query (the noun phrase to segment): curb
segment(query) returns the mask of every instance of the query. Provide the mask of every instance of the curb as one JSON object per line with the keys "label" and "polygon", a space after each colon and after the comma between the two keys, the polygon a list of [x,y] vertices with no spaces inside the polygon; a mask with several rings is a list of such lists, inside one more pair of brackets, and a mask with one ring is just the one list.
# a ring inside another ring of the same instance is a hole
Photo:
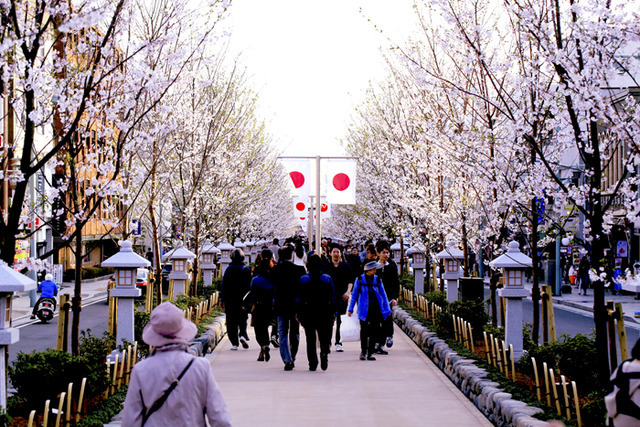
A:
{"label": "curb", "polygon": [[482,413],[490,422],[497,426],[540,427],[548,427],[549,423],[532,417],[537,413],[544,411],[540,408],[530,406],[523,402],[512,399],[512,395],[499,388],[499,384],[488,379],[488,372],[484,369],[477,366],[475,360],[465,359],[452,349],[433,332],[412,317],[402,308],[394,307],[393,316],[396,323],[411,340],[415,342],[418,346],[452,382]]}
{"label": "curb", "polygon": [[[561,305],[577,309],[585,312],[593,316],[593,308],[588,308],[583,305],[569,301],[560,300],[558,299],[552,298],[553,304]],[[637,319],[632,316],[628,315],[624,315],[623,318],[625,322],[629,322],[633,325],[638,325]]]}

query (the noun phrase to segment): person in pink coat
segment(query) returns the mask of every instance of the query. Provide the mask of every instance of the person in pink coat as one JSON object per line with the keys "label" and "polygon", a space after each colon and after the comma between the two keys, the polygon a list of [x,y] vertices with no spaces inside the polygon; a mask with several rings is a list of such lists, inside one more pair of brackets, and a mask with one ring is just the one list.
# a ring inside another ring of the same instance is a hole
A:
{"label": "person in pink coat", "polygon": [[153,348],[149,357],[135,364],[124,405],[122,426],[204,426],[208,425],[224,427],[232,425],[230,415],[221,391],[214,378],[210,363],[207,359],[195,356],[187,351],[187,343],[196,336],[197,329],[194,323],[184,317],[184,312],[168,301],[156,307],[151,313],[150,320],[143,332],[143,340]]}

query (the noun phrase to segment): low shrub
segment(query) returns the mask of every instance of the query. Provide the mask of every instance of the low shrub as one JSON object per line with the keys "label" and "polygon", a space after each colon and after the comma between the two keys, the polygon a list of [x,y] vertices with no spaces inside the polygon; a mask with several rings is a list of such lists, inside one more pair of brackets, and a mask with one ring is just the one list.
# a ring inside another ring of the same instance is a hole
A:
{"label": "low shrub", "polygon": [[532,374],[533,370],[531,359],[533,356],[540,367],[545,361],[548,367],[555,371],[559,371],[578,384],[582,392],[587,394],[598,390],[597,359],[595,343],[595,339],[582,334],[578,334],[572,337],[563,334],[558,341],[535,347],[529,350],[527,354],[521,360],[522,365],[525,372]]}
{"label": "low shrub", "polygon": [[467,300],[463,301],[455,301],[450,304],[448,308],[450,313],[457,316],[470,323],[473,330],[476,331],[482,331],[484,326],[488,323],[489,317],[484,308],[484,302],[481,300]]}
{"label": "low shrub", "polygon": [[416,290],[415,289],[415,279],[413,275],[405,273],[404,273],[399,277],[400,285],[412,291]]}
{"label": "low shrub", "polygon": [[428,302],[433,303],[441,307],[441,308],[446,309],[449,304],[447,300],[446,293],[443,291],[431,291],[433,292],[428,292],[424,294],[424,295]]}

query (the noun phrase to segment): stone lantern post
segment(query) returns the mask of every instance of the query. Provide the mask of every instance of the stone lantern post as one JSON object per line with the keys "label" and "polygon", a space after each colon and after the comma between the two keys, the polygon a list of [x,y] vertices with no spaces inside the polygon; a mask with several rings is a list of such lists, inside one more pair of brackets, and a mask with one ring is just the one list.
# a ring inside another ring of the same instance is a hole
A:
{"label": "stone lantern post", "polygon": [[102,267],[113,267],[115,271],[114,275],[116,284],[114,289],[110,290],[110,297],[117,297],[117,317],[116,342],[121,343],[124,338],[130,342],[135,342],[134,327],[134,299],[141,296],[141,290],[136,287],[137,268],[147,267],[151,264],[148,260],[137,254],[132,249],[132,243],[126,240],[121,242],[121,248],[119,252],[102,262]]}
{"label": "stone lantern post", "polygon": [[249,240],[244,242],[245,246],[246,246],[245,253],[245,262],[247,263],[251,263],[252,251],[255,244],[254,240]]}
{"label": "stone lantern post", "polygon": [[186,293],[186,283],[190,276],[188,273],[187,263],[195,258],[195,256],[192,252],[185,248],[180,244],[179,246],[165,255],[165,258],[170,260],[172,263],[172,270],[168,277],[173,280],[173,295],[170,296],[173,301],[178,295]]}
{"label": "stone lantern post", "polygon": [[221,251],[220,260],[220,265],[221,273],[223,276],[227,268],[231,261],[230,257],[231,253],[235,248],[235,247],[227,242],[223,242],[217,247]]}
{"label": "stone lantern post", "polygon": [[444,259],[445,267],[443,277],[446,281],[447,289],[447,301],[452,302],[458,300],[458,280],[461,276],[460,267],[460,261],[465,257],[462,251],[458,249],[454,241],[449,241],[446,248],[436,255],[436,259]]}
{"label": "stone lantern post", "polygon": [[206,241],[201,250],[201,262],[199,266],[201,268],[203,277],[203,286],[211,286],[215,272],[216,268],[215,262],[216,252],[217,248],[213,244],[208,241]]}
{"label": "stone lantern post", "polygon": [[402,259],[401,261],[402,253],[402,247],[399,240],[395,240],[397,241],[392,245],[390,247],[391,253],[392,251],[393,258],[396,263],[399,276],[402,272],[401,271]]}
{"label": "stone lantern post", "polygon": [[12,309],[12,304],[11,304],[13,292],[31,291],[36,289],[36,282],[22,274],[9,267],[4,261],[0,260],[0,408],[6,409],[7,397],[6,367],[7,361],[7,353],[6,348],[10,345],[16,343],[19,339],[20,332],[19,329],[11,327]]}
{"label": "stone lantern post", "polygon": [[522,299],[529,295],[529,291],[524,288],[524,271],[532,266],[532,259],[521,252],[519,248],[519,243],[515,241],[510,241],[507,252],[497,258],[489,263],[492,268],[499,268],[503,269],[504,287],[498,291],[500,296],[506,298],[505,331],[505,343],[513,345],[514,360],[517,361],[523,355],[523,334],[522,330],[523,318]]}
{"label": "stone lantern post", "polygon": [[412,265],[415,281],[415,292],[416,294],[425,292],[424,281],[424,269],[426,266],[426,249],[423,244],[418,244],[411,248],[412,259],[413,259]]}

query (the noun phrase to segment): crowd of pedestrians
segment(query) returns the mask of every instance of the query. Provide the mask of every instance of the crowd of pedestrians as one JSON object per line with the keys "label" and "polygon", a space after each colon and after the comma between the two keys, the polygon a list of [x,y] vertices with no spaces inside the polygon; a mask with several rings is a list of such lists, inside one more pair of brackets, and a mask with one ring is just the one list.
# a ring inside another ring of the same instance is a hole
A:
{"label": "crowd of pedestrians", "polygon": [[[230,264],[225,271],[220,291],[222,306],[226,312],[227,331],[232,351],[238,351],[239,345],[248,350],[250,341],[247,332],[249,313],[259,349],[258,362],[270,362],[270,346],[279,348],[285,371],[294,370],[300,339],[300,324],[305,330],[308,367],[310,371],[327,370],[333,337],[336,352],[343,352],[340,315],[356,313],[360,326],[361,360],[376,360],[375,354],[389,354],[384,348],[393,346],[393,325],[391,321],[391,307],[397,303],[399,288],[397,267],[389,257],[389,243],[380,240],[375,246],[368,241],[362,254],[355,247],[343,248],[322,240],[322,252],[308,251],[301,241],[287,241],[282,247],[275,238],[271,245],[262,248],[252,268],[247,265],[244,253],[239,249],[232,251]],[[198,328],[172,303],[163,303],[154,309],[143,333],[143,340],[153,348],[151,356],[134,366],[123,410],[122,424],[134,426],[156,425],[231,426],[231,420],[226,404],[207,360],[187,352],[189,342],[196,334]]]}
{"label": "crowd of pedestrians", "polygon": [[286,372],[294,369],[300,343],[300,325],[305,329],[307,359],[309,370],[328,369],[328,359],[333,347],[336,352],[343,352],[341,315],[356,315],[360,325],[361,360],[376,360],[375,354],[386,355],[393,342],[392,307],[398,303],[399,281],[397,266],[390,256],[389,242],[366,242],[361,253],[354,244],[344,248],[325,239],[321,241],[322,252],[317,252],[313,241],[310,252],[302,240],[288,239],[281,247],[278,238],[274,240],[261,248],[251,270],[247,265],[243,252],[237,248],[232,254],[232,262],[224,273],[221,288],[221,303],[226,312],[228,334],[232,350],[237,351],[240,345],[247,350],[249,338],[246,331],[249,312],[259,350],[257,361],[270,362],[270,347],[278,348]]}

